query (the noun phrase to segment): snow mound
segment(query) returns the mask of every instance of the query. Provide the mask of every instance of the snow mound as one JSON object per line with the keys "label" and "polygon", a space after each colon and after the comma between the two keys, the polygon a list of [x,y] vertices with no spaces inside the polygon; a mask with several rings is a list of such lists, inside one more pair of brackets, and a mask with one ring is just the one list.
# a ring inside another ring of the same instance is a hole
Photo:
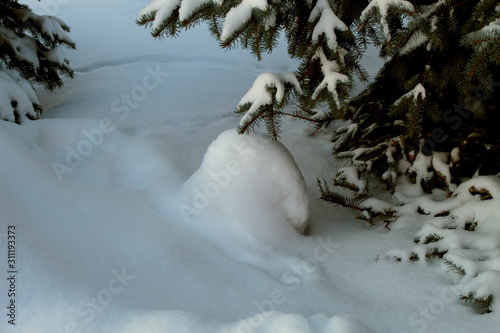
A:
{"label": "snow mound", "polygon": [[304,233],[309,215],[309,201],[304,179],[293,157],[281,143],[273,141],[263,134],[253,133],[249,135],[240,135],[233,129],[224,132],[209,146],[199,169],[186,181],[181,192],[178,208],[182,220],[205,236],[226,248],[230,242],[230,251],[234,250],[233,245],[260,248],[260,243],[278,247],[281,242],[285,243],[298,236],[296,232]]}

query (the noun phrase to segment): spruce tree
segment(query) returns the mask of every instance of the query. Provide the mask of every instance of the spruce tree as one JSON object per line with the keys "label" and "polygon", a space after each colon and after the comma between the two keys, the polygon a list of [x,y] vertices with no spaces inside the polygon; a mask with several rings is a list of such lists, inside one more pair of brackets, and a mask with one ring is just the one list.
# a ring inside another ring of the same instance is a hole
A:
{"label": "spruce tree", "polygon": [[61,74],[73,78],[73,72],[69,65],[69,61],[64,56],[63,46],[74,49],[75,45],[69,35],[70,30],[67,24],[55,16],[38,15],[32,12],[28,6],[21,4],[16,0],[1,0],[0,6],[0,119],[21,123],[25,119],[36,119],[40,117],[42,109],[33,88],[33,84],[39,84],[47,89],[52,90],[63,85]]}
{"label": "spruce tree", "polygon": [[[265,73],[258,77],[249,92],[241,100],[235,111],[243,115],[239,128],[240,134],[248,131],[258,124],[264,122],[271,137],[276,138],[280,135],[280,117],[287,116],[303,119],[320,127],[333,119],[344,119],[353,76],[357,76],[362,82],[367,80],[366,72],[359,62],[363,49],[362,45],[364,41],[358,39],[355,34],[357,18],[368,3],[368,0],[348,1],[301,1],[231,0],[227,1],[215,0],[161,0],[152,2],[139,13],[137,23],[150,27],[154,38],[177,36],[181,30],[190,28],[202,22],[207,24],[213,37],[219,41],[221,47],[227,49],[238,46],[247,49],[258,59],[275,48],[281,35],[287,40],[289,57],[299,59],[301,63],[296,73],[282,74]],[[284,108],[291,98],[296,98],[300,107],[292,113],[287,113]],[[326,106],[329,110],[328,115],[318,111],[317,105]]]}
{"label": "spruce tree", "polygon": [[[261,74],[236,108],[236,112],[243,114],[238,131],[244,133],[263,121],[270,135],[276,139],[280,133],[280,118],[284,116],[299,118],[312,123],[319,129],[340,122],[333,135],[333,150],[337,157],[350,159],[356,170],[340,170],[334,183],[352,188],[352,182],[364,180],[373,173],[382,177],[393,191],[397,187],[400,172],[413,172],[425,190],[437,186],[449,187],[460,177],[476,173],[491,174],[499,171],[500,162],[499,135],[495,128],[499,115],[497,110],[499,73],[499,15],[500,7],[496,0],[375,0],[369,1],[325,0],[288,1],[244,0],[240,1],[204,0],[156,0],[141,11],[136,23],[150,27],[155,38],[176,36],[182,31],[204,21],[223,49],[238,46],[249,49],[258,59],[275,48],[280,35],[284,33],[290,56],[302,61],[294,74]],[[349,96],[355,75],[363,82],[367,80],[366,72],[360,64],[360,59],[367,43],[373,43],[380,48],[380,55],[388,60],[372,84],[354,99]],[[452,166],[449,170],[437,170],[431,175],[427,170],[412,165],[417,158],[421,161],[431,155],[430,166],[435,151],[445,151],[434,162]],[[299,107],[293,112],[284,112],[291,97]],[[320,187],[325,198],[332,197],[325,183]],[[357,199],[367,192],[367,187],[358,189]]]}
{"label": "spruce tree", "polygon": [[[498,248],[496,240],[485,251],[483,241],[489,237],[497,239],[497,234],[488,235],[488,229],[482,230],[483,225],[498,223],[496,215],[485,218],[479,212],[496,207],[500,167],[500,93],[500,5],[497,0],[317,0],[295,1],[247,0],[154,0],[140,12],[136,23],[150,27],[155,38],[177,36],[180,31],[204,21],[223,49],[238,46],[248,49],[258,59],[275,48],[281,33],[286,39],[289,55],[302,61],[295,73],[261,74],[236,108],[236,112],[242,114],[238,132],[245,133],[263,121],[271,137],[276,138],[280,135],[280,119],[284,116],[302,119],[313,124],[319,130],[332,130],[333,152],[337,158],[351,161],[349,165],[338,170],[332,182],[317,180],[323,200],[361,211],[359,217],[371,223],[381,220],[388,226],[398,215],[413,214],[433,215],[415,238],[416,247],[390,254],[400,260],[414,260],[443,257],[447,266],[471,281],[463,290],[462,300],[478,302],[490,312],[495,293],[488,292],[498,285]],[[399,207],[370,197],[370,184],[374,175],[382,178],[393,193],[403,181],[417,189],[414,193],[424,193],[440,187],[454,195],[440,205],[433,202],[428,206],[412,205]],[[366,70],[359,63],[368,42],[376,45],[386,62],[372,83],[357,96],[350,96],[354,77],[367,82]],[[480,272],[464,270],[477,262],[487,262]],[[291,99],[299,107],[293,112],[284,111]],[[463,219],[464,209],[483,220]],[[479,196],[482,204],[467,206],[465,202],[474,202]],[[474,176],[471,182],[459,183]]]}
{"label": "spruce tree", "polygon": [[[373,0],[360,17],[361,35],[369,37],[380,46],[380,55],[389,59],[371,85],[351,101],[350,125],[336,131],[334,152],[340,157],[351,159],[361,172],[367,169],[383,177],[390,189],[395,190],[402,173],[411,173],[426,191],[439,186],[453,191],[461,177],[471,177],[475,174],[484,175],[500,173],[500,134],[496,127],[500,120],[499,102],[500,76],[500,6],[496,0],[411,1],[413,8],[407,6],[407,13],[388,10],[386,17],[406,17],[401,21],[393,23],[384,18],[383,1]],[[416,158],[421,162],[417,167]],[[356,131],[348,129],[354,127]]]}

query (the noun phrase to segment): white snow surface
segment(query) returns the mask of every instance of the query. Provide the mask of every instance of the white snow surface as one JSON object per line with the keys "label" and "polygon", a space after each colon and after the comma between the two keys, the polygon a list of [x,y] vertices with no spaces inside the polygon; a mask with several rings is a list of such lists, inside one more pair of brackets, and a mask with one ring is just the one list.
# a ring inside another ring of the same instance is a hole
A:
{"label": "white snow surface", "polygon": [[[227,185],[228,193],[214,199],[191,223],[184,222],[177,206],[192,183],[199,185],[205,171],[226,166],[217,154],[232,155],[232,143],[265,140],[260,134],[239,138],[232,132],[240,120],[232,111],[259,74],[268,71],[292,72],[298,63],[288,59],[285,47],[258,64],[244,51],[222,52],[203,26],[174,40],[152,41],[148,32],[134,24],[135,16],[149,2],[73,0],[50,7],[50,14],[60,16],[72,29],[71,36],[79,48],[68,54],[76,76],[54,93],[38,90],[39,101],[45,108],[44,119],[19,125],[0,121],[0,250],[2,273],[0,332],[229,332],[278,333],[287,332],[494,332],[500,324],[498,312],[480,317],[449,293],[452,282],[433,265],[376,261],[376,255],[410,244],[420,225],[407,220],[393,224],[390,231],[381,226],[370,227],[354,218],[357,213],[321,202],[315,185],[317,177],[332,177],[342,165],[331,156],[330,134],[308,135],[306,124],[284,120],[281,144],[276,143],[263,150],[257,170],[269,176],[252,178],[250,169],[241,171],[242,177]],[[8,324],[7,236],[9,226],[16,226],[16,326]],[[304,175],[310,211],[306,236],[298,234],[287,220],[289,213],[294,219],[304,211],[303,185],[298,170]],[[264,202],[267,197],[277,199],[288,190],[297,207],[278,204],[275,211]],[[36,13],[44,14],[44,2],[26,1]],[[239,219],[245,233],[237,234],[238,226],[228,223]],[[235,190],[240,182],[249,189]],[[286,168],[280,174],[273,164]],[[224,200],[235,202],[233,206],[224,205]]]}

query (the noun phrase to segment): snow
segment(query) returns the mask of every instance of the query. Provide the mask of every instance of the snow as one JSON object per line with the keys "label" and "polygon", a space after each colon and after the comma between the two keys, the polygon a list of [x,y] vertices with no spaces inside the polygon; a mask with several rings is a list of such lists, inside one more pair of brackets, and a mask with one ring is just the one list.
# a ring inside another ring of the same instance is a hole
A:
{"label": "snow", "polygon": [[15,57],[20,60],[29,62],[36,70],[39,66],[39,61],[37,53],[37,48],[36,43],[34,39],[28,36],[20,37],[12,31],[5,28],[2,23],[0,26],[0,41],[9,45],[9,48],[15,52]]}
{"label": "snow", "polygon": [[[449,154],[441,152],[435,152],[434,154],[433,152],[432,165],[433,169],[442,177],[448,186],[448,187],[452,186],[451,181],[451,174],[450,170],[451,164],[447,162],[449,162]],[[454,190],[454,187],[449,189]]]}
{"label": "snow", "polygon": [[328,46],[336,53],[338,46],[335,30],[346,31],[349,29],[336,15],[330,6],[327,0],[318,0],[309,17],[309,22],[315,22],[319,16],[319,20],[315,25],[312,36],[312,40],[315,44],[318,40],[319,36],[324,34],[326,37],[328,42]]}
{"label": "snow", "polygon": [[195,12],[195,11],[208,4],[212,2],[212,0],[183,0],[179,9],[179,20],[183,21],[189,19]]}
{"label": "snow", "polygon": [[348,167],[343,167],[339,169],[338,170],[336,177],[336,179],[345,181],[353,185],[357,188],[363,191],[366,187],[366,180],[362,179],[360,179],[359,175],[359,171],[358,167],[354,166],[350,166]]}
{"label": "snow", "polygon": [[[39,105],[40,103],[34,91],[29,82],[22,78],[16,71],[4,69],[0,69],[0,119],[11,121],[15,121],[15,117],[14,113],[16,110],[22,119],[24,121],[26,113],[36,118],[36,112],[34,109],[33,105]],[[14,108],[11,102],[16,101],[16,105]]]}
{"label": "snow", "polygon": [[322,81],[316,88],[312,97],[315,100],[321,92],[326,88],[331,93],[337,106],[337,107],[341,108],[340,102],[337,91],[336,92],[338,82],[348,84],[350,81],[349,77],[343,74],[339,73],[339,67],[336,61],[331,61],[327,59],[322,48],[319,48],[315,56],[320,59],[322,70],[324,77]]}
{"label": "snow", "polygon": [[43,53],[48,61],[58,64],[59,66],[63,66],[64,65],[67,58],[63,48],[59,45]]}
{"label": "snow", "polygon": [[[179,6],[182,0],[166,0],[164,1],[155,1],[151,4],[152,8],[151,9],[157,10],[157,12],[152,27],[153,31],[161,29],[165,21],[167,21],[173,13]],[[142,10],[139,14],[139,18],[143,14]]]}
{"label": "snow", "polygon": [[363,11],[360,17],[360,21],[364,22],[370,19],[370,18],[376,10],[380,15],[380,24],[382,25],[383,31],[387,41],[391,40],[390,28],[389,30],[388,16],[388,12],[391,7],[395,7],[399,9],[405,10],[409,12],[414,12],[415,10],[413,6],[409,1],[401,0],[371,0],[367,7]]}
{"label": "snow", "polygon": [[[214,159],[212,141],[221,144],[220,154],[230,153],[232,132],[240,120],[232,111],[259,74],[277,69],[284,73],[293,71],[298,63],[288,59],[285,46],[259,64],[245,51],[222,52],[203,26],[174,40],[152,41],[148,32],[135,25],[134,18],[146,2],[74,0],[60,4],[58,14],[68,23],[79,49],[67,55],[75,71],[75,79],[65,81],[64,87],[51,93],[38,88],[38,97],[45,110],[42,120],[25,122],[22,126],[0,121],[0,251],[2,271],[6,275],[7,227],[15,224],[17,240],[16,327],[6,323],[7,277],[0,279],[1,332],[211,332],[215,333],[268,332],[494,332],[500,324],[498,311],[481,317],[457,300],[453,281],[433,264],[396,263],[375,259],[395,247],[407,247],[423,223],[411,215],[392,225],[390,231],[379,225],[371,227],[355,219],[355,212],[321,202],[315,185],[317,177],[332,177],[343,164],[332,157],[329,133],[308,134],[306,124],[284,120],[281,144],[276,143],[260,152],[271,172],[275,160],[266,154],[277,151],[288,171],[266,180],[286,190],[302,184],[290,154],[303,175],[309,201],[309,214],[306,236],[298,234],[291,224],[277,218],[259,219],[272,213],[284,218],[287,212],[295,212],[300,206],[274,211],[262,204],[263,199],[273,197],[270,184],[254,183],[266,192],[230,190],[226,196],[248,196],[253,205],[213,205],[189,224],[179,217],[178,203],[183,194],[190,193],[186,182],[200,184],[202,172],[225,165],[223,160]],[[225,229],[226,214],[238,215],[243,227],[253,236],[240,243],[233,232],[238,226]],[[264,136],[257,134],[236,138],[251,145]],[[53,167],[55,161],[71,169],[58,177]],[[44,2],[26,1],[38,14]],[[466,189],[460,189],[459,201],[471,199]],[[256,237],[272,230],[280,233],[266,235],[261,243]],[[204,234],[203,228],[224,233]],[[249,175],[234,182],[250,182]],[[495,226],[489,221],[484,230]],[[254,215],[255,229],[249,223]],[[291,184],[279,182],[291,178]],[[240,208],[248,211],[240,216]]]}
{"label": "snow", "polygon": [[[260,252],[262,257],[268,257],[272,252],[263,250],[267,246],[278,246],[295,238],[294,229],[302,234],[307,226],[309,214],[309,201],[304,179],[293,158],[286,148],[280,143],[272,140],[261,134],[240,135],[233,129],[224,132],[209,146],[200,167],[184,184],[177,205],[182,216],[181,220],[193,227],[202,237],[206,237],[217,246],[222,246],[227,254],[246,263]],[[250,253],[243,248],[251,248]],[[274,265],[281,265],[278,260]]]}
{"label": "snow", "polygon": [[242,125],[249,121],[254,117],[261,106],[264,106],[272,103],[273,97],[268,89],[269,88],[276,88],[276,92],[275,97],[278,102],[282,102],[285,96],[285,84],[289,84],[295,87],[296,91],[301,91],[300,85],[296,77],[293,73],[286,73],[282,74],[272,73],[261,73],[255,80],[251,88],[242,98],[238,104],[238,106],[242,106],[248,103],[252,103],[252,105],[248,111],[244,115],[240,121],[240,125]]}
{"label": "snow", "polygon": [[[419,241],[418,245],[404,250],[393,249],[387,253],[387,257],[397,257],[407,261],[414,253],[421,259],[435,251],[447,251],[443,258],[463,271],[457,286],[461,295],[467,296],[471,295],[485,299],[491,296],[496,300],[500,295],[500,290],[498,286],[500,231],[500,227],[498,223],[500,216],[498,209],[500,205],[500,179],[496,176],[481,176],[469,180],[459,185],[453,193],[452,197],[439,202],[423,197],[414,202],[425,214],[434,216],[426,220],[416,236]],[[491,198],[483,199],[474,192],[478,190],[488,192]],[[395,209],[401,215],[405,215],[408,207],[402,206]],[[494,302],[491,307],[494,312],[499,310],[498,303]],[[426,239],[431,236],[437,240],[431,242]],[[444,212],[448,212],[442,216],[438,216]]]}
{"label": "snow", "polygon": [[419,97],[423,99],[427,98],[426,97],[426,91],[424,86],[420,83],[418,83],[414,88],[402,96],[397,100],[394,103],[394,105],[398,105],[403,101],[408,98],[412,98],[415,101],[417,101]]}
{"label": "snow", "polygon": [[428,37],[420,32],[416,32],[405,45],[399,50],[399,54],[404,55],[405,55],[411,52],[425,43],[428,42]]}
{"label": "snow", "polygon": [[74,44],[74,42],[67,31],[62,28],[68,26],[64,21],[56,17],[50,16],[36,16],[32,15],[32,19],[40,23],[43,33],[49,37],[51,41],[63,41],[69,44]]}
{"label": "snow", "polygon": [[221,35],[221,39],[223,42],[229,39],[243,26],[248,22],[252,16],[252,12],[255,8],[259,9],[263,11],[267,10],[268,5],[267,0],[242,0],[240,4],[230,10],[225,17],[222,29]]}

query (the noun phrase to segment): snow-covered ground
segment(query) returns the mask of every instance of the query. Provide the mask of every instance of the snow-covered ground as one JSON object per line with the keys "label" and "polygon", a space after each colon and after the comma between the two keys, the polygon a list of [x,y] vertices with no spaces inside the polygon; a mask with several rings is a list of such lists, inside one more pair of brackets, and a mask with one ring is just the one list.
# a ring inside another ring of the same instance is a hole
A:
{"label": "snow-covered ground", "polygon": [[[281,144],[266,145],[264,136],[235,137],[234,130],[240,120],[232,111],[259,73],[267,71],[292,72],[297,64],[286,56],[284,48],[259,63],[243,50],[221,51],[203,27],[182,34],[178,40],[155,41],[134,23],[137,13],[148,1],[55,0],[51,1],[26,1],[36,12],[60,15],[72,28],[71,36],[79,48],[68,55],[77,74],[55,93],[38,92],[45,111],[43,119],[22,125],[0,122],[0,259],[2,263],[0,332],[406,332],[495,332],[500,325],[498,312],[481,316],[458,300],[453,276],[437,263],[397,263],[376,259],[392,249],[409,247],[421,223],[393,223],[391,232],[382,226],[371,227],[356,218],[354,212],[320,202],[315,177],[332,177],[341,166],[330,154],[329,134],[310,136],[308,127],[300,122],[285,121]],[[9,230],[15,233],[15,274],[7,266]],[[10,300],[15,299],[15,327],[9,323]],[[309,226],[305,237],[297,232],[306,221]],[[15,287],[15,298],[6,294]]]}

